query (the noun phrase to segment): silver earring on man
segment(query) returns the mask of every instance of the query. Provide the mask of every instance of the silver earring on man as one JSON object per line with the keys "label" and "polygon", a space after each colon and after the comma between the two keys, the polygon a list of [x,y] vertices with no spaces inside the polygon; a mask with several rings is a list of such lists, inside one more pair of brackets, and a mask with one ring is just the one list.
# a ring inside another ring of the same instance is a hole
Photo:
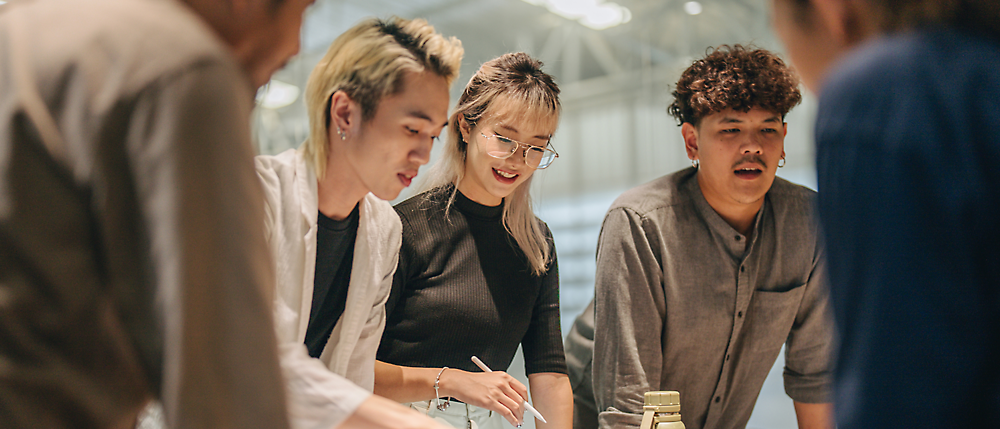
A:
{"label": "silver earring on man", "polygon": [[694,168],[698,169],[700,165],[700,161],[697,159],[693,159],[691,160],[691,164]]}
{"label": "silver earring on man", "polygon": [[342,140],[346,140],[346,132],[342,131],[338,126],[337,128],[337,132]]}
{"label": "silver earring on man", "polygon": [[784,157],[782,157],[777,165],[778,168],[782,168],[785,165],[786,161]]}

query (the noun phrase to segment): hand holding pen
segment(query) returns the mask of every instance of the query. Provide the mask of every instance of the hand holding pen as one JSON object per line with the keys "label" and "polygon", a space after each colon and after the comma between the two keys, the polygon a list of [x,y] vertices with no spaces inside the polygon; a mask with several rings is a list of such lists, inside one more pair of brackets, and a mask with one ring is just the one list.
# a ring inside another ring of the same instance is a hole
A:
{"label": "hand holding pen", "polygon": [[469,372],[457,369],[449,368],[440,373],[440,390],[438,394],[445,398],[450,397],[471,405],[490,410],[500,415],[513,426],[518,426],[523,422],[524,406],[524,400],[529,397],[527,387],[515,378],[502,371],[492,372]]}
{"label": "hand holding pen", "polygon": [[[525,399],[524,405],[527,410],[544,423],[548,423],[547,422],[544,417]],[[472,355],[471,359],[479,368],[485,372],[489,373],[493,372],[490,368],[483,363],[478,357]]]}

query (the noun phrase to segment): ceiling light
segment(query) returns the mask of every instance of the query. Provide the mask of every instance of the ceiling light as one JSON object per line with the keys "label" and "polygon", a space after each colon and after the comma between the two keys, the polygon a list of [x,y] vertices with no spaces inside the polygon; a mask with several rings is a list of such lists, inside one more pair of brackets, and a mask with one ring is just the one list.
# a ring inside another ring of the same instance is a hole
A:
{"label": "ceiling light", "polygon": [[277,80],[272,79],[263,87],[257,92],[257,102],[262,107],[270,109],[278,109],[289,105],[296,101],[301,91],[297,86]]}
{"label": "ceiling light", "polygon": [[687,14],[692,15],[697,15],[702,13],[703,9],[702,5],[697,1],[689,1],[684,4],[684,9]]}
{"label": "ceiling light", "polygon": [[576,21],[592,29],[601,30],[622,24],[631,21],[631,12],[627,8],[612,2],[601,0],[523,0],[524,2],[538,6],[544,6],[551,12],[568,19]]}

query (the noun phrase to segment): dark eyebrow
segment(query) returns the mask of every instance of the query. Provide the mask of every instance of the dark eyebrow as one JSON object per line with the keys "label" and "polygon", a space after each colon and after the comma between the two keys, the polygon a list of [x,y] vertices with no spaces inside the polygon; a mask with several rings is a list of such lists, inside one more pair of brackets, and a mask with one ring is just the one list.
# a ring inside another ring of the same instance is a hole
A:
{"label": "dark eyebrow", "polygon": [[[743,123],[743,121],[737,118],[731,117],[723,117],[718,123]],[[769,122],[767,123],[777,122],[781,122],[781,118],[779,116],[775,115],[764,120],[763,122]]]}
{"label": "dark eyebrow", "polygon": [[498,125],[498,127],[514,133],[518,133],[518,130],[515,128],[511,126],[507,125],[501,123],[501,124]]}
{"label": "dark eyebrow", "polygon": [[[408,116],[424,120],[433,123],[433,119],[425,113],[417,110],[413,110],[408,112]],[[442,127],[447,127],[449,121],[445,121]]]}

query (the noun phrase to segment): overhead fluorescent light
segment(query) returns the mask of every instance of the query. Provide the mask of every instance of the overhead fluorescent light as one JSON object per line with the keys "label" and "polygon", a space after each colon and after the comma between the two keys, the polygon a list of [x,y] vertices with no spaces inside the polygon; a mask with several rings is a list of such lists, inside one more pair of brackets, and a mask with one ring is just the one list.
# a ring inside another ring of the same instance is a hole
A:
{"label": "overhead fluorescent light", "polygon": [[699,15],[703,10],[702,4],[697,1],[689,1],[684,4],[684,9],[687,14],[692,15]]}
{"label": "overhead fluorescent light", "polygon": [[538,6],[546,7],[551,12],[568,19],[577,21],[583,25],[596,30],[601,30],[626,23],[631,20],[631,13],[629,9],[616,3],[599,0],[523,0],[524,2]]}
{"label": "overhead fluorescent light", "polygon": [[259,106],[270,109],[277,109],[288,106],[297,100],[301,91],[297,86],[277,80],[272,79],[265,86],[258,90],[256,98]]}

